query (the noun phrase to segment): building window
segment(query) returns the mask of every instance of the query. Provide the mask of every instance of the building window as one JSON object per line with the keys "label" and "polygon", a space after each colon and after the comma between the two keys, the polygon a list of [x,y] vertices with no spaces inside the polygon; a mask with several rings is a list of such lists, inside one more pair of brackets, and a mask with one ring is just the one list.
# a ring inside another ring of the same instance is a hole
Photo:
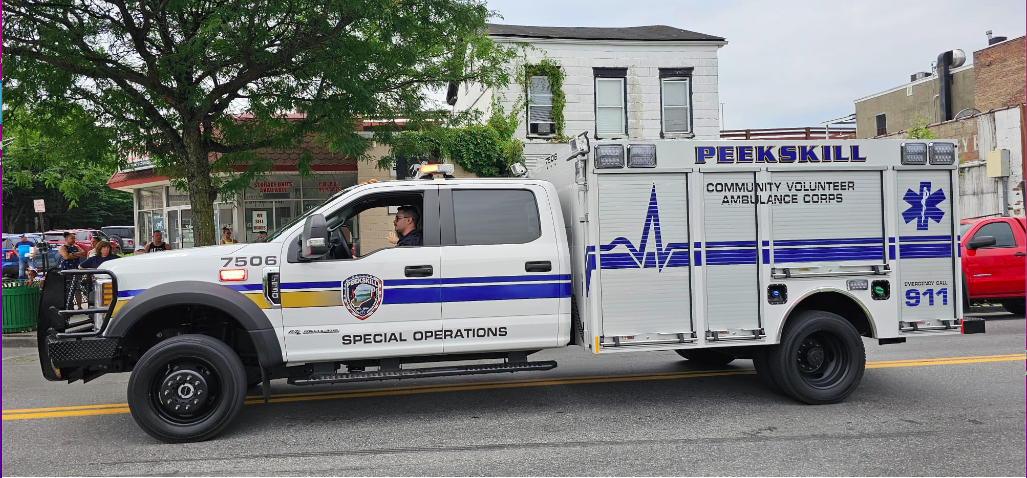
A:
{"label": "building window", "polygon": [[595,80],[596,112],[596,136],[622,136],[627,134],[626,89],[626,68],[594,68]]}
{"label": "building window", "polygon": [[663,133],[691,133],[690,78],[667,78],[661,80],[662,106]]}
{"label": "building window", "polygon": [[527,113],[528,134],[531,136],[550,136],[555,134],[555,125],[552,119],[552,94],[548,76],[532,76],[529,83]]}
{"label": "building window", "polygon": [[887,129],[886,114],[880,114],[876,116],[876,136],[887,135]]}

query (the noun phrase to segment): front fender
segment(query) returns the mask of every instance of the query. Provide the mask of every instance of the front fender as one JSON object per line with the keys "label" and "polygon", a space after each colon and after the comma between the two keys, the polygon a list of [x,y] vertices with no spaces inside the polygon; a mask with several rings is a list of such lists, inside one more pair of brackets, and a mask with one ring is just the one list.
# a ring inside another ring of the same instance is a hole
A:
{"label": "front fender", "polygon": [[233,318],[249,333],[258,353],[260,364],[266,368],[284,364],[283,356],[276,332],[263,311],[251,300],[239,292],[220,284],[198,281],[177,281],[158,285],[144,291],[132,298],[111,320],[104,335],[111,337],[124,337],[133,326],[153,311],[168,307],[182,305],[200,305],[210,307],[221,311]]}

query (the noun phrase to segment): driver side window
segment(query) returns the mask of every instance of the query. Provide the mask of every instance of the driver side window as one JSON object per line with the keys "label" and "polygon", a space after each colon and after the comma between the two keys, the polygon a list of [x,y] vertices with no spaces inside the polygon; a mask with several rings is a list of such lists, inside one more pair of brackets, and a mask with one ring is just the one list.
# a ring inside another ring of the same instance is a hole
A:
{"label": "driver side window", "polygon": [[[393,239],[401,243],[412,243],[415,235],[423,236],[425,195],[419,192],[386,193],[372,194],[359,199],[326,217],[334,245],[329,260],[358,259],[382,250],[398,246],[390,240],[390,233],[394,234]],[[348,244],[348,251],[341,248],[342,243]],[[433,229],[437,230],[438,226],[436,218]],[[411,236],[402,241],[404,235]],[[434,244],[421,245],[437,245],[437,239]]]}

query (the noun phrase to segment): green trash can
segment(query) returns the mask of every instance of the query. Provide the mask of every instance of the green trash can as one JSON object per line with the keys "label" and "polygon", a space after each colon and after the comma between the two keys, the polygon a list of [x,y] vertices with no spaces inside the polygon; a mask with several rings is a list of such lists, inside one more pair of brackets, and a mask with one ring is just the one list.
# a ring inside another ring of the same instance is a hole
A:
{"label": "green trash can", "polygon": [[37,321],[37,313],[41,295],[41,291],[37,284],[32,284],[22,280],[3,281],[2,293],[3,333],[21,332],[35,330]]}

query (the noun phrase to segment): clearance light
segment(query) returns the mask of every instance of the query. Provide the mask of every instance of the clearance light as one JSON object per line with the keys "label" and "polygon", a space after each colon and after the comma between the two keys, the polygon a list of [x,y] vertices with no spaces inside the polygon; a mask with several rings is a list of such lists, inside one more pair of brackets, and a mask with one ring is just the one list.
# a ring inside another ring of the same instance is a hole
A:
{"label": "clearance light", "polygon": [[953,143],[943,142],[932,142],[928,144],[930,151],[930,164],[950,165],[955,163],[955,159],[956,155],[955,150],[955,146]]}
{"label": "clearance light", "polygon": [[657,166],[656,149],[655,144],[633,144],[628,147],[628,167],[633,168],[653,168]]}
{"label": "clearance light", "polygon": [[906,165],[920,165],[927,164],[928,160],[928,148],[926,143],[903,143],[901,146],[901,164]]}
{"label": "clearance light", "polygon": [[605,145],[598,145],[594,148],[595,152],[595,169],[611,169],[624,167],[624,146],[617,144],[609,144]]}
{"label": "clearance light", "polygon": [[220,281],[245,281],[247,277],[247,271],[244,269],[232,269],[228,270],[220,270]]}

